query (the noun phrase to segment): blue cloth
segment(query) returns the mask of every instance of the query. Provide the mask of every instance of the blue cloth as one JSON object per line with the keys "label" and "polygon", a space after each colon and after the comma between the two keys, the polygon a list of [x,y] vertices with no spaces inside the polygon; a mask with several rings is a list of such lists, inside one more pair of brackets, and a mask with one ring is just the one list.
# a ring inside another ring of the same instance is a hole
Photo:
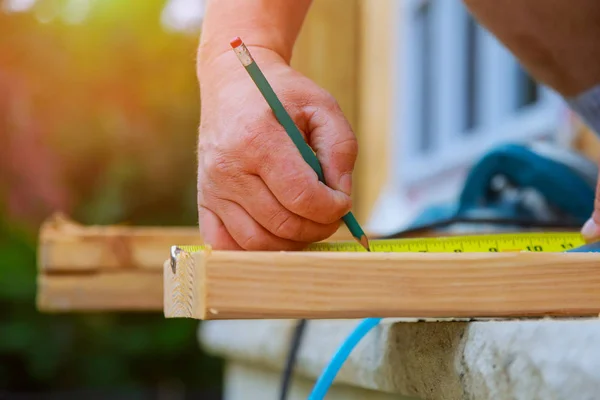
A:
{"label": "blue cloth", "polygon": [[573,111],[579,115],[587,125],[591,129],[597,134],[600,135],[600,84],[589,89],[574,97],[566,99],[567,103]]}

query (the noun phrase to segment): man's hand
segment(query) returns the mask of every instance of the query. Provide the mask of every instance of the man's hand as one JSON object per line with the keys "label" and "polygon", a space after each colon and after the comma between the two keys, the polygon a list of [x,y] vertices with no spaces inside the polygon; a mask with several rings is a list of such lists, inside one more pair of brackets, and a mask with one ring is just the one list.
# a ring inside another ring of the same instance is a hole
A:
{"label": "man's hand", "polygon": [[201,89],[201,119],[198,150],[198,207],[200,228],[204,241],[217,249],[271,250],[298,250],[313,242],[325,239],[335,232],[342,216],[351,209],[351,175],[357,155],[357,142],[350,126],[334,98],[310,80],[293,70],[276,52],[260,47],[248,47],[280,99],[322,164],[327,186],[319,182],[317,175],[304,160],[233,52],[222,54],[203,67],[200,77]]}
{"label": "man's hand", "polygon": [[589,220],[585,223],[581,232],[586,241],[591,242],[595,241],[600,239],[600,176],[599,178],[596,190],[596,195],[594,205],[594,211],[592,215]]}

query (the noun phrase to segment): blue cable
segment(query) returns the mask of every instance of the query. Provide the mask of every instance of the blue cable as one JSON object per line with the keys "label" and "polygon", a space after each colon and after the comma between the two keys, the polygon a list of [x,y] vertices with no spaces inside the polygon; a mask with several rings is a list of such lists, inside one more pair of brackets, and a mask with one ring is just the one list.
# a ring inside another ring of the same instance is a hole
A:
{"label": "blue cable", "polygon": [[[358,325],[342,344],[337,351],[318,379],[311,393],[307,400],[320,400],[324,399],[337,374],[352,351],[364,336],[372,329],[379,324],[382,318],[368,318],[361,321]],[[566,252],[600,252],[600,242],[597,242],[575,249]]]}
{"label": "blue cable", "polygon": [[335,377],[354,348],[363,337],[372,329],[379,324],[382,318],[367,318],[360,322],[354,330],[341,345],[334,356],[326,367],[317,381],[311,393],[308,398],[308,400],[322,400],[326,395]]}

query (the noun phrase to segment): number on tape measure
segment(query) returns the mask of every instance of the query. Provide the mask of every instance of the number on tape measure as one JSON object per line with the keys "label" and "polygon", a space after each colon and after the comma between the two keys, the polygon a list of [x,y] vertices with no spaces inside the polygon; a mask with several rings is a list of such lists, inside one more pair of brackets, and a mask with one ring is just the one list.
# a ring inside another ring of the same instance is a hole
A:
{"label": "number on tape measure", "polygon": [[[371,252],[419,252],[423,253],[434,252],[452,252],[456,253],[471,252],[561,252],[585,244],[581,235],[577,232],[568,233],[560,232],[558,233],[521,233],[441,237],[433,238],[419,238],[372,240],[370,244]],[[358,243],[351,241],[343,242],[327,242],[316,243],[310,246],[306,251],[343,251],[366,252]]]}
{"label": "number on tape measure", "polygon": [[[471,252],[562,252],[586,244],[583,238],[579,232],[557,232],[552,233],[522,233],[441,237],[425,238],[390,239],[375,239],[370,241],[371,252],[418,252],[422,253],[439,252],[452,252],[456,253]],[[339,242],[319,242],[311,245],[304,251],[347,252],[367,252],[362,246],[354,241],[343,241]],[[205,246],[175,246],[179,249],[188,252],[194,252],[203,250]]]}

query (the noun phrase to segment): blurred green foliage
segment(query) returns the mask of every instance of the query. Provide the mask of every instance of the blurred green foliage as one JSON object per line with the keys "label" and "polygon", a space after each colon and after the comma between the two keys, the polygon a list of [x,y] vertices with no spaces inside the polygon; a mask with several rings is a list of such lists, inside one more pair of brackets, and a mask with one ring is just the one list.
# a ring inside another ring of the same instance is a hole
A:
{"label": "blurred green foliage", "polygon": [[198,323],[190,320],[165,320],[161,314],[143,314],[49,315],[41,314],[35,309],[36,275],[35,237],[9,224],[4,220],[0,220],[0,307],[3,311],[0,321],[0,388],[14,391],[53,390],[72,388],[135,387],[154,388],[174,382],[178,382],[187,387],[218,388],[221,383],[221,361],[205,356],[199,348],[196,334]]}
{"label": "blurred green foliage", "polygon": [[22,13],[0,13],[0,197],[0,391],[43,391],[79,388],[157,388],[162,387],[219,388],[221,384],[221,362],[202,353],[196,337],[198,322],[189,320],[165,320],[161,313],[100,314],[41,314],[36,309],[36,240],[40,222],[55,210],[62,210],[78,222],[99,224],[124,223],[139,225],[196,225],[195,145],[199,118],[199,101],[194,62],[198,37],[165,31],[159,21],[165,0],[94,0],[85,21],[74,25],[54,17],[67,0],[38,0],[33,9]]}

